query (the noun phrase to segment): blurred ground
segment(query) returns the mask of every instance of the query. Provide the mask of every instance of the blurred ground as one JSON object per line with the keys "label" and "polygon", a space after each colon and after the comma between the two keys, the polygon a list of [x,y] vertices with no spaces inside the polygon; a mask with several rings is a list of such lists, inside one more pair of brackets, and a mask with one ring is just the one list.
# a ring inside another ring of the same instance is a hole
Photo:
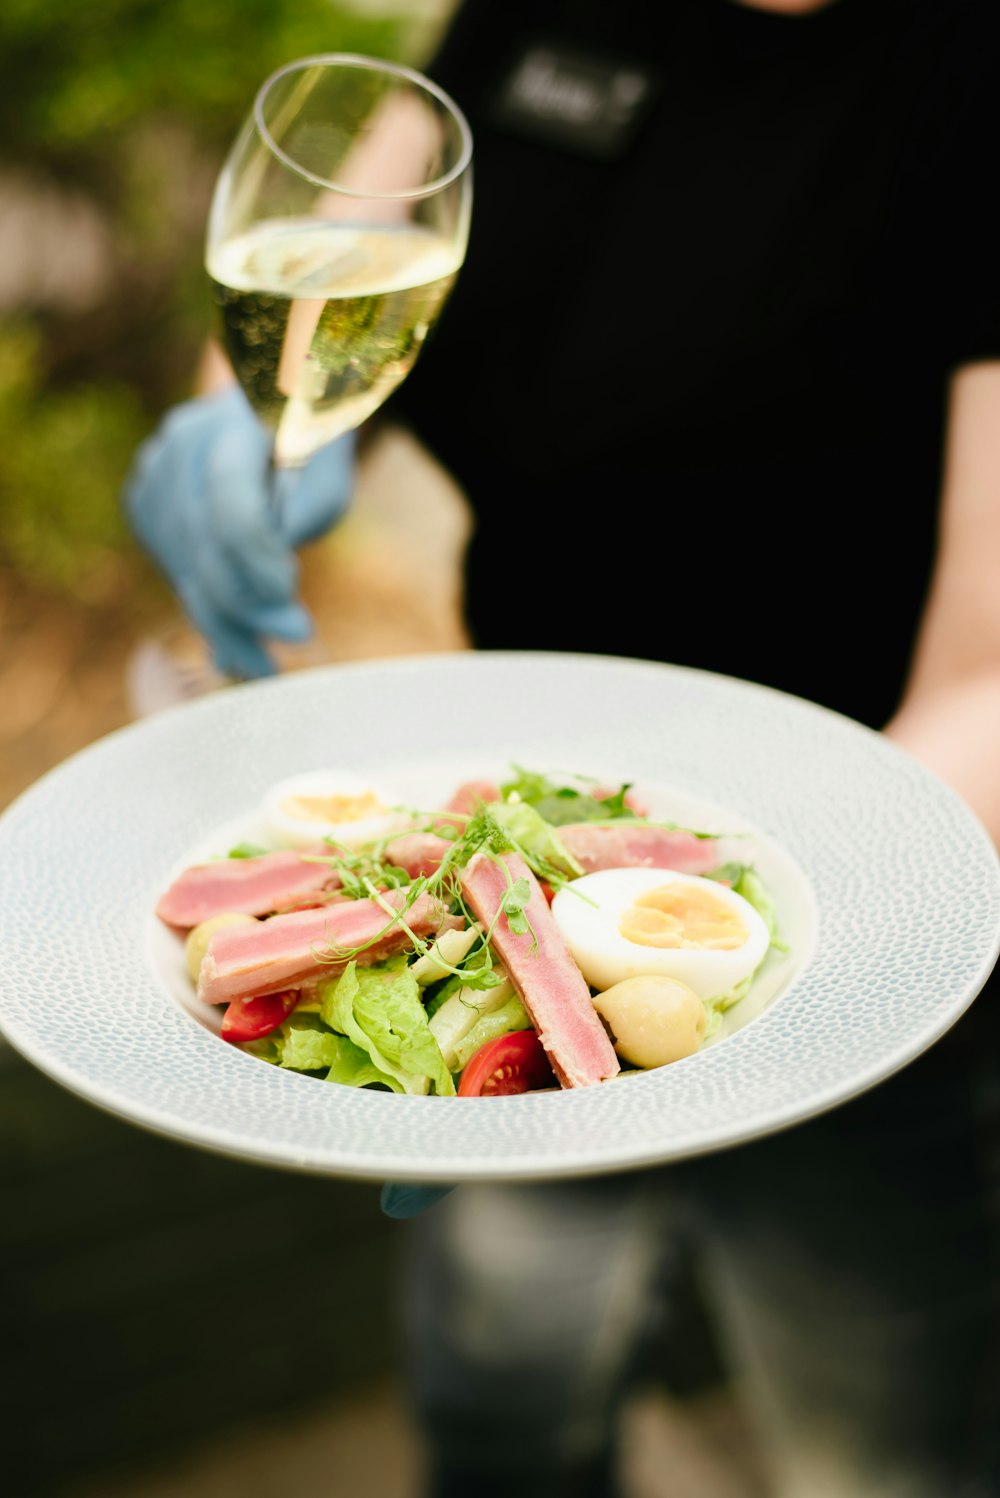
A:
{"label": "blurred ground", "polygon": [[[13,1498],[287,1498],[419,1498],[421,1450],[393,1377],[392,1324],[384,1293],[398,1232],[378,1213],[374,1189],[314,1182],[216,1160],[143,1134],[73,1100],[8,1053],[0,1102],[0,1185],[7,1208],[2,1241],[6,1279],[22,1288],[6,1310],[4,1339],[24,1377],[7,1414],[20,1433],[19,1460],[7,1467]],[[365,454],[357,500],[348,521],[304,557],[304,591],[318,625],[315,644],[282,657],[286,670],[329,661],[464,648],[458,568],[470,521],[461,495],[402,429],[387,429]],[[0,807],[65,757],[134,717],[138,698],[158,685],[148,674],[150,640],[182,647],[193,678],[205,668],[199,642],[179,625],[173,601],[151,573],[148,588],[111,608],[45,601],[9,578],[0,597]],[[673,1389],[651,1388],[630,1407],[625,1445],[630,1498],[765,1498],[754,1447],[735,1399],[715,1374],[697,1315],[681,1310]],[[261,1305],[256,1290],[276,1254],[294,1267],[328,1257],[332,1275],[296,1332],[294,1306],[269,1285]],[[353,1310],[344,1324],[341,1295],[349,1281]],[[340,1344],[315,1330],[339,1322]]]}
{"label": "blurred ground", "polygon": [[[396,1296],[406,1274],[407,1229],[381,1215],[375,1185],[327,1180],[225,1159],[145,1132],[80,1101],[0,1045],[0,1269],[9,1292],[0,1303],[0,1333],[8,1375],[3,1398],[8,1440],[2,1473],[4,1498],[419,1498],[423,1452],[401,1391]],[[697,1294],[683,1271],[674,1285],[668,1323],[648,1346],[640,1393],[626,1412],[624,1451],[628,1498],[767,1498],[753,1441],[734,1393],[723,1381]]]}
{"label": "blurred ground", "polygon": [[[374,1498],[420,1498],[420,1447],[393,1383],[378,1382],[356,1397],[337,1400],[305,1417],[283,1419],[280,1425],[208,1445],[182,1462],[165,1464],[149,1479],[74,1490],[73,1498],[293,1498],[370,1495]],[[658,1391],[649,1391],[635,1400],[626,1417],[625,1445],[628,1498],[764,1498],[758,1476],[745,1467],[746,1432],[730,1400],[717,1394],[705,1395],[682,1407]]]}

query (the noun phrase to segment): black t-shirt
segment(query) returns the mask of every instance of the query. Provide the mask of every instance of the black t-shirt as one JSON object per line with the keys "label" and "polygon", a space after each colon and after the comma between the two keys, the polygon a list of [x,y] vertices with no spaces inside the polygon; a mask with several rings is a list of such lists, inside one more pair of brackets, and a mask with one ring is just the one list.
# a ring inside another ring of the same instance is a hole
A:
{"label": "black t-shirt", "polygon": [[1000,44],[997,0],[845,0],[805,17],[774,16],[718,0],[593,4],[583,0],[469,0],[429,70],[467,112],[475,139],[473,229],[466,262],[444,316],[393,403],[466,487],[477,520],[466,577],[473,640],[483,647],[561,649],[637,656],[697,666],[768,683],[881,726],[898,701],[933,560],[946,383],[956,365],[1000,354],[1000,273],[996,229],[997,116],[993,100]]}

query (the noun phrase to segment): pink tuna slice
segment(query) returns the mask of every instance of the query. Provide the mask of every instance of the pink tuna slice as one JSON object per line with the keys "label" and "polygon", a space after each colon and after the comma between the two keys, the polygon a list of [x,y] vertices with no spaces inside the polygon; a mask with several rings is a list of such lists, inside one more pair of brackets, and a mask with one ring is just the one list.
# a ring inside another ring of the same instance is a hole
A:
{"label": "pink tuna slice", "polygon": [[718,866],[719,860],[714,838],[700,839],[690,832],[674,830],[624,820],[611,826],[586,823],[574,823],[558,827],[555,832],[565,848],[578,862],[586,873],[612,868],[641,867],[661,868],[698,875]]}
{"label": "pink tuna slice", "polygon": [[386,862],[404,869],[411,879],[428,876],[436,871],[444,855],[452,845],[448,840],[430,832],[405,834],[395,839],[386,846],[385,853]]}
{"label": "pink tuna slice", "polygon": [[157,902],[156,913],[166,924],[181,928],[190,928],[220,913],[237,912],[255,916],[269,914],[307,896],[339,885],[340,878],[328,865],[306,862],[298,852],[280,851],[243,859],[223,859],[187,868]]}
{"label": "pink tuna slice", "polygon": [[[363,947],[355,961],[366,965],[410,946],[412,938],[402,925],[389,925],[393,918],[377,901],[367,899],[346,901],[320,909],[275,916],[258,924],[223,927],[211,940],[199,974],[198,997],[212,1005],[316,983],[323,978],[337,976],[344,970],[354,949]],[[422,893],[404,915],[407,928],[422,937],[435,933],[448,919],[441,902]],[[389,891],[383,898],[399,911],[406,902],[406,890]],[[338,961],[337,952],[346,954]]]}
{"label": "pink tuna slice", "polygon": [[567,1088],[593,1085],[620,1073],[620,1064],[592,1001],[588,985],[568,949],[535,876],[518,854],[506,853],[498,860],[481,853],[472,858],[461,876],[466,901],[484,928],[490,926],[510,885],[505,868],[512,880],[527,879],[531,892],[525,911],[530,930],[522,936],[511,931],[506,916],[501,914],[492,929],[491,943],[506,967],[562,1085]]}
{"label": "pink tuna slice", "polygon": [[500,789],[494,782],[483,780],[471,780],[460,785],[446,804],[444,809],[449,812],[465,815],[470,815],[477,810],[480,803],[487,803],[501,800]]}

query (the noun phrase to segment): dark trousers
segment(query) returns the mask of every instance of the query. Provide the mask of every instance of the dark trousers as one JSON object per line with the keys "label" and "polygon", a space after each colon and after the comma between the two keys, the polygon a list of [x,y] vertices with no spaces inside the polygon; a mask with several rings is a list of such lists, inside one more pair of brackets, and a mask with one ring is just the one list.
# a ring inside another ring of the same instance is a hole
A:
{"label": "dark trousers", "polygon": [[1000,1498],[1000,996],[994,983],[950,1036],[896,1077],[827,1115],[758,1142],[672,1167],[573,1184],[461,1188],[410,1225],[412,1251],[404,1279],[411,1394],[429,1446],[432,1498],[474,1493],[479,1498],[605,1498],[616,1493],[615,1421],[681,1237],[693,1241],[732,1371],[754,1419],[776,1498]]}

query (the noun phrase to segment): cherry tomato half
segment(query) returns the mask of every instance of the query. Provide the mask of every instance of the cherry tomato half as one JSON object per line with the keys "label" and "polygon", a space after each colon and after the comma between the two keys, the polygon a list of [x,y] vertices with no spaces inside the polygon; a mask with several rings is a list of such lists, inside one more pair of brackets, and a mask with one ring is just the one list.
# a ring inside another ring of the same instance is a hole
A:
{"label": "cherry tomato half", "polygon": [[223,1039],[235,1043],[255,1040],[265,1037],[278,1027],[297,1005],[301,994],[296,989],[277,993],[231,1001],[222,1020],[221,1034]]}
{"label": "cherry tomato half", "polygon": [[507,1034],[485,1044],[472,1058],[461,1074],[458,1096],[492,1096],[518,1094],[554,1085],[555,1079],[550,1064],[536,1032],[530,1029]]}

